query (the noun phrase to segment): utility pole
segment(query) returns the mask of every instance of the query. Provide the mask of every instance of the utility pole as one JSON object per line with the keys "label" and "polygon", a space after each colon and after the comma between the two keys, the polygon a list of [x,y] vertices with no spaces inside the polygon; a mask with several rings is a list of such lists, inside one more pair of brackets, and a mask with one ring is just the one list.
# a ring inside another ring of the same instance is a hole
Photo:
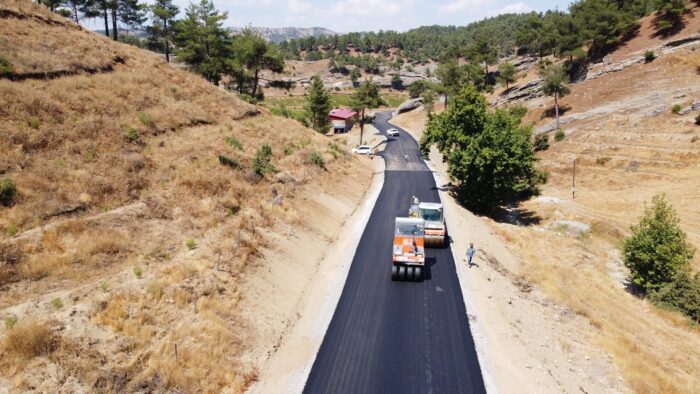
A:
{"label": "utility pole", "polygon": [[576,188],[575,184],[576,170],[576,157],[573,161],[572,183],[572,199],[575,199]]}

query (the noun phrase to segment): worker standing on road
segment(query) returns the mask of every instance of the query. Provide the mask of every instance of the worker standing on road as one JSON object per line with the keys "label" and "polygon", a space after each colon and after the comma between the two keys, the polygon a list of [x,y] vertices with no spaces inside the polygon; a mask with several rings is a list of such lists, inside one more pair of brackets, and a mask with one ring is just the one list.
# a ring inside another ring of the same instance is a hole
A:
{"label": "worker standing on road", "polygon": [[470,245],[466,252],[466,259],[465,259],[468,263],[468,267],[469,265],[470,269],[473,264],[472,262],[474,254],[475,254],[475,249],[472,242]]}
{"label": "worker standing on road", "polygon": [[404,157],[406,162],[408,162],[408,154],[406,153],[405,152]]}

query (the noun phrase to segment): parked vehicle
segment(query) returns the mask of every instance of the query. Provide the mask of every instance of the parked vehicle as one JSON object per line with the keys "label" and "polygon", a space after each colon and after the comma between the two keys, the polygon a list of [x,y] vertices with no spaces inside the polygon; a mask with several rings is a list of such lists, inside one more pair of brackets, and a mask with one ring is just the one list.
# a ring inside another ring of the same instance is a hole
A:
{"label": "parked vehicle", "polygon": [[373,154],[373,150],[371,146],[367,145],[360,145],[360,146],[353,148],[352,151],[354,153],[364,155],[369,155]]}

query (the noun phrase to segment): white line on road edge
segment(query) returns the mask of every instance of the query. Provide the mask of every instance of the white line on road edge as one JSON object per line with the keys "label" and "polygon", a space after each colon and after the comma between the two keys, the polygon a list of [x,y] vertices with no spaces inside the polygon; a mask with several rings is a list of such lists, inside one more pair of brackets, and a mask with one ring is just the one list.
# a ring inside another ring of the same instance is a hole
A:
{"label": "white line on road edge", "polygon": [[[364,201],[345,224],[339,233],[338,240],[332,245],[321,266],[318,277],[321,281],[317,287],[310,289],[306,299],[310,300],[302,312],[301,317],[275,354],[267,362],[259,381],[248,389],[248,393],[301,393],[307,381],[325,335],[338,304],[353,260],[358,248],[359,243],[384,184],[385,171],[385,161],[380,157],[375,157],[374,175]],[[323,300],[322,305],[314,304],[313,300]]]}
{"label": "white line on road edge", "polygon": [[[490,372],[490,362],[485,350],[483,331],[477,318],[471,319],[468,311],[471,311],[473,316],[479,317],[475,306],[471,300],[471,291],[469,287],[459,264],[459,257],[454,248],[450,246],[464,301],[466,308],[467,318],[477,354],[484,383],[487,393],[497,394],[498,392],[495,382]],[[431,172],[435,181],[438,192],[443,203],[444,214],[449,228],[449,223],[456,223],[456,221],[452,221],[452,212],[448,208],[448,204],[444,203],[445,199],[451,198],[446,192],[440,189],[439,185],[443,184],[447,184],[447,180],[440,180],[441,176],[427,160],[422,160]],[[415,137],[409,132],[406,133],[415,140]],[[398,127],[391,123],[387,122],[393,126]],[[405,131],[404,128],[398,128]]]}

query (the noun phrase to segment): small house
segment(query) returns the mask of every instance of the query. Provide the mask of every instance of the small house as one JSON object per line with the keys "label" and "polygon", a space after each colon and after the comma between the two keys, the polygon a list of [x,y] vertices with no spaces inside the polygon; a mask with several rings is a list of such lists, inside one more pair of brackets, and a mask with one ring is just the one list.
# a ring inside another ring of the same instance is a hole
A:
{"label": "small house", "polygon": [[358,113],[348,108],[337,108],[330,111],[328,118],[332,125],[333,129],[333,133],[345,133],[349,131],[352,127],[357,118]]}

